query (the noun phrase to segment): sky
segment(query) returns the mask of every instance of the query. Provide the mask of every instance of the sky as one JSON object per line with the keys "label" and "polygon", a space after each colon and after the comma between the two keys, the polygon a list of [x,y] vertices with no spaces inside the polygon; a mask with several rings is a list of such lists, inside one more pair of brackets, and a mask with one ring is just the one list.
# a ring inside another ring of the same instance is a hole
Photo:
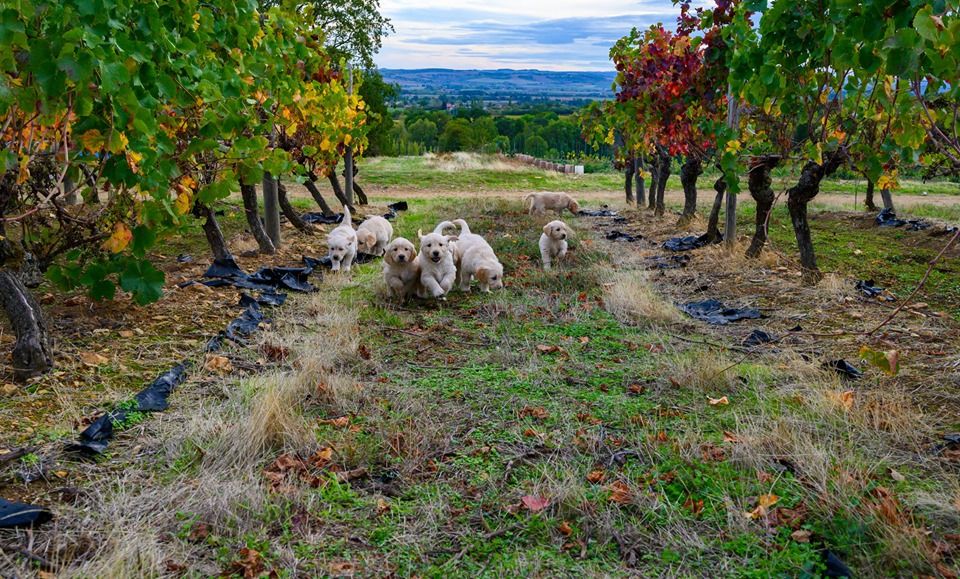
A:
{"label": "sky", "polygon": [[670,0],[627,1],[623,0],[485,0],[458,7],[456,3],[437,0],[381,0],[381,12],[393,22],[396,32],[385,39],[376,61],[381,68],[532,69],[568,71],[583,70],[603,71],[613,69],[608,54],[614,42],[635,27],[642,29],[657,22],[674,23],[678,10]]}

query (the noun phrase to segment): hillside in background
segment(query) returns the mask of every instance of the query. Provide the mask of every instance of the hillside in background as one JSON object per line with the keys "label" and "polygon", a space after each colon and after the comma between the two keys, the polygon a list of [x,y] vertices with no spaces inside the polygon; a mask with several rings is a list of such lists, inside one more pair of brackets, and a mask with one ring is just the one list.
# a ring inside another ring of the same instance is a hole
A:
{"label": "hillside in background", "polygon": [[406,102],[435,99],[446,97],[450,101],[479,100],[487,102],[524,102],[541,100],[562,101],[585,101],[610,98],[612,94],[611,87],[615,77],[615,72],[588,72],[582,71],[560,72],[533,70],[468,70],[434,69],[403,70],[399,69],[380,69],[385,81],[399,85],[401,89],[401,99]]}

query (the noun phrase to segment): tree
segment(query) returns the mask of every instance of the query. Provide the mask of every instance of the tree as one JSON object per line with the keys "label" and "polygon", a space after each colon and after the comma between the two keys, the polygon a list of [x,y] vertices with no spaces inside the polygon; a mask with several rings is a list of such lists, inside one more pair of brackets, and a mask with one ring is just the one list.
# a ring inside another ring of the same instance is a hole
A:
{"label": "tree", "polygon": [[387,103],[399,94],[399,85],[385,83],[380,72],[374,69],[368,69],[363,72],[363,79],[358,91],[361,98],[366,105],[366,111],[370,121],[367,135],[368,141],[367,154],[374,156],[382,155],[386,147],[394,121],[389,111]]}
{"label": "tree", "polygon": [[438,128],[436,123],[426,118],[421,118],[408,126],[408,132],[412,140],[423,145],[428,149],[431,149],[437,145]]}
{"label": "tree", "polygon": [[549,146],[545,139],[544,139],[538,135],[534,135],[528,138],[527,138],[524,144],[524,152],[535,157],[544,157],[547,153]]}
{"label": "tree", "polygon": [[462,151],[468,149],[472,141],[472,132],[469,120],[461,118],[456,118],[447,123],[439,139],[439,149],[444,152]]}
{"label": "tree", "polygon": [[[309,125],[316,139],[362,140],[362,102],[337,97],[337,84],[321,42],[324,37],[297,13],[275,8],[261,14],[251,4],[214,0],[201,3],[164,0],[152,3],[106,3],[97,9],[89,3],[67,1],[43,5],[42,10],[23,4],[5,9],[0,57],[0,114],[8,131],[0,146],[0,205],[3,305],[18,334],[16,358],[21,377],[48,369],[50,357],[42,315],[25,288],[32,263],[63,288],[84,287],[93,299],[111,299],[120,288],[143,305],[161,298],[164,276],[150,261],[150,251],[167,236],[181,232],[201,218],[216,257],[229,255],[210,206],[245,184],[258,182],[266,172],[278,176],[292,173],[298,164],[288,150],[275,146],[277,133]],[[82,188],[83,205],[67,206],[60,185],[69,174]],[[326,94],[320,102],[302,98],[314,91]],[[341,118],[349,128],[339,130]]]}
{"label": "tree", "polygon": [[[382,46],[383,38],[394,31],[391,21],[380,13],[379,0],[314,0],[293,2],[289,8],[291,13],[298,13],[312,23],[314,29],[324,31],[326,53],[331,55],[334,62],[345,61],[354,63],[365,69],[373,69],[375,65],[373,59]],[[260,0],[260,11],[265,12],[271,8],[286,5],[280,0]]]}

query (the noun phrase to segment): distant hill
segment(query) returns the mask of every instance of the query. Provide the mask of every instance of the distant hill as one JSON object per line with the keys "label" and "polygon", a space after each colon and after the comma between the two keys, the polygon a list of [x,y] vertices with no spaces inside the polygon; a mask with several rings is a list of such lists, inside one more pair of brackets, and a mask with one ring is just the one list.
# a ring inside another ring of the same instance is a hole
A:
{"label": "distant hill", "polygon": [[612,97],[611,86],[616,76],[614,72],[560,72],[533,70],[513,70],[509,69],[487,70],[421,69],[412,70],[399,69],[380,69],[385,81],[400,85],[402,91],[401,98],[406,101],[444,97],[458,101],[476,99],[491,102],[545,100],[570,101],[607,99]]}

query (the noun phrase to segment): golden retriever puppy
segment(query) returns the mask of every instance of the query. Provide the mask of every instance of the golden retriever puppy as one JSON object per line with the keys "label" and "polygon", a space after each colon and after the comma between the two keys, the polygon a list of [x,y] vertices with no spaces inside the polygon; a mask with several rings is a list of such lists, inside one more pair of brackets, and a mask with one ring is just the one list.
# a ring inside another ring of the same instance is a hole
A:
{"label": "golden retriever puppy", "polygon": [[403,300],[416,296],[420,285],[420,260],[415,247],[409,240],[400,237],[395,239],[385,248],[383,272],[385,281],[392,295]]}
{"label": "golden retriever puppy", "polygon": [[456,246],[458,268],[457,279],[461,291],[469,292],[472,279],[476,278],[482,291],[487,292],[503,288],[503,267],[489,243],[481,236],[471,232],[466,220],[458,219],[453,222],[460,227],[460,232]]}
{"label": "golden retriever puppy", "polygon": [[357,227],[358,251],[364,253],[379,256],[384,255],[385,250],[393,235],[393,228],[389,221],[381,216],[371,216]]}
{"label": "golden retriever puppy", "polygon": [[[457,236],[448,236],[435,232],[425,235],[418,231],[420,246],[418,257],[420,268],[420,286],[417,297],[426,298],[432,297],[442,299],[453,287],[457,273],[451,243],[457,241]],[[437,228],[443,230],[441,226]]]}
{"label": "golden retriever puppy", "polygon": [[349,208],[344,206],[344,217],[340,224],[329,233],[327,241],[328,249],[332,264],[332,271],[336,272],[343,271],[349,272],[356,256],[358,243],[356,231],[352,228],[352,220]]}
{"label": "golden retriever puppy", "polygon": [[561,260],[566,256],[568,249],[567,239],[572,233],[568,226],[562,221],[556,220],[549,223],[543,227],[543,232],[540,237],[539,244],[542,262],[544,270],[550,270],[555,260]]}
{"label": "golden retriever puppy", "polygon": [[556,211],[558,215],[562,214],[564,209],[568,209],[572,214],[576,215],[580,209],[578,203],[569,195],[565,193],[545,192],[528,194],[523,199],[524,203],[528,205],[528,213],[531,215],[543,215],[548,210]]}

